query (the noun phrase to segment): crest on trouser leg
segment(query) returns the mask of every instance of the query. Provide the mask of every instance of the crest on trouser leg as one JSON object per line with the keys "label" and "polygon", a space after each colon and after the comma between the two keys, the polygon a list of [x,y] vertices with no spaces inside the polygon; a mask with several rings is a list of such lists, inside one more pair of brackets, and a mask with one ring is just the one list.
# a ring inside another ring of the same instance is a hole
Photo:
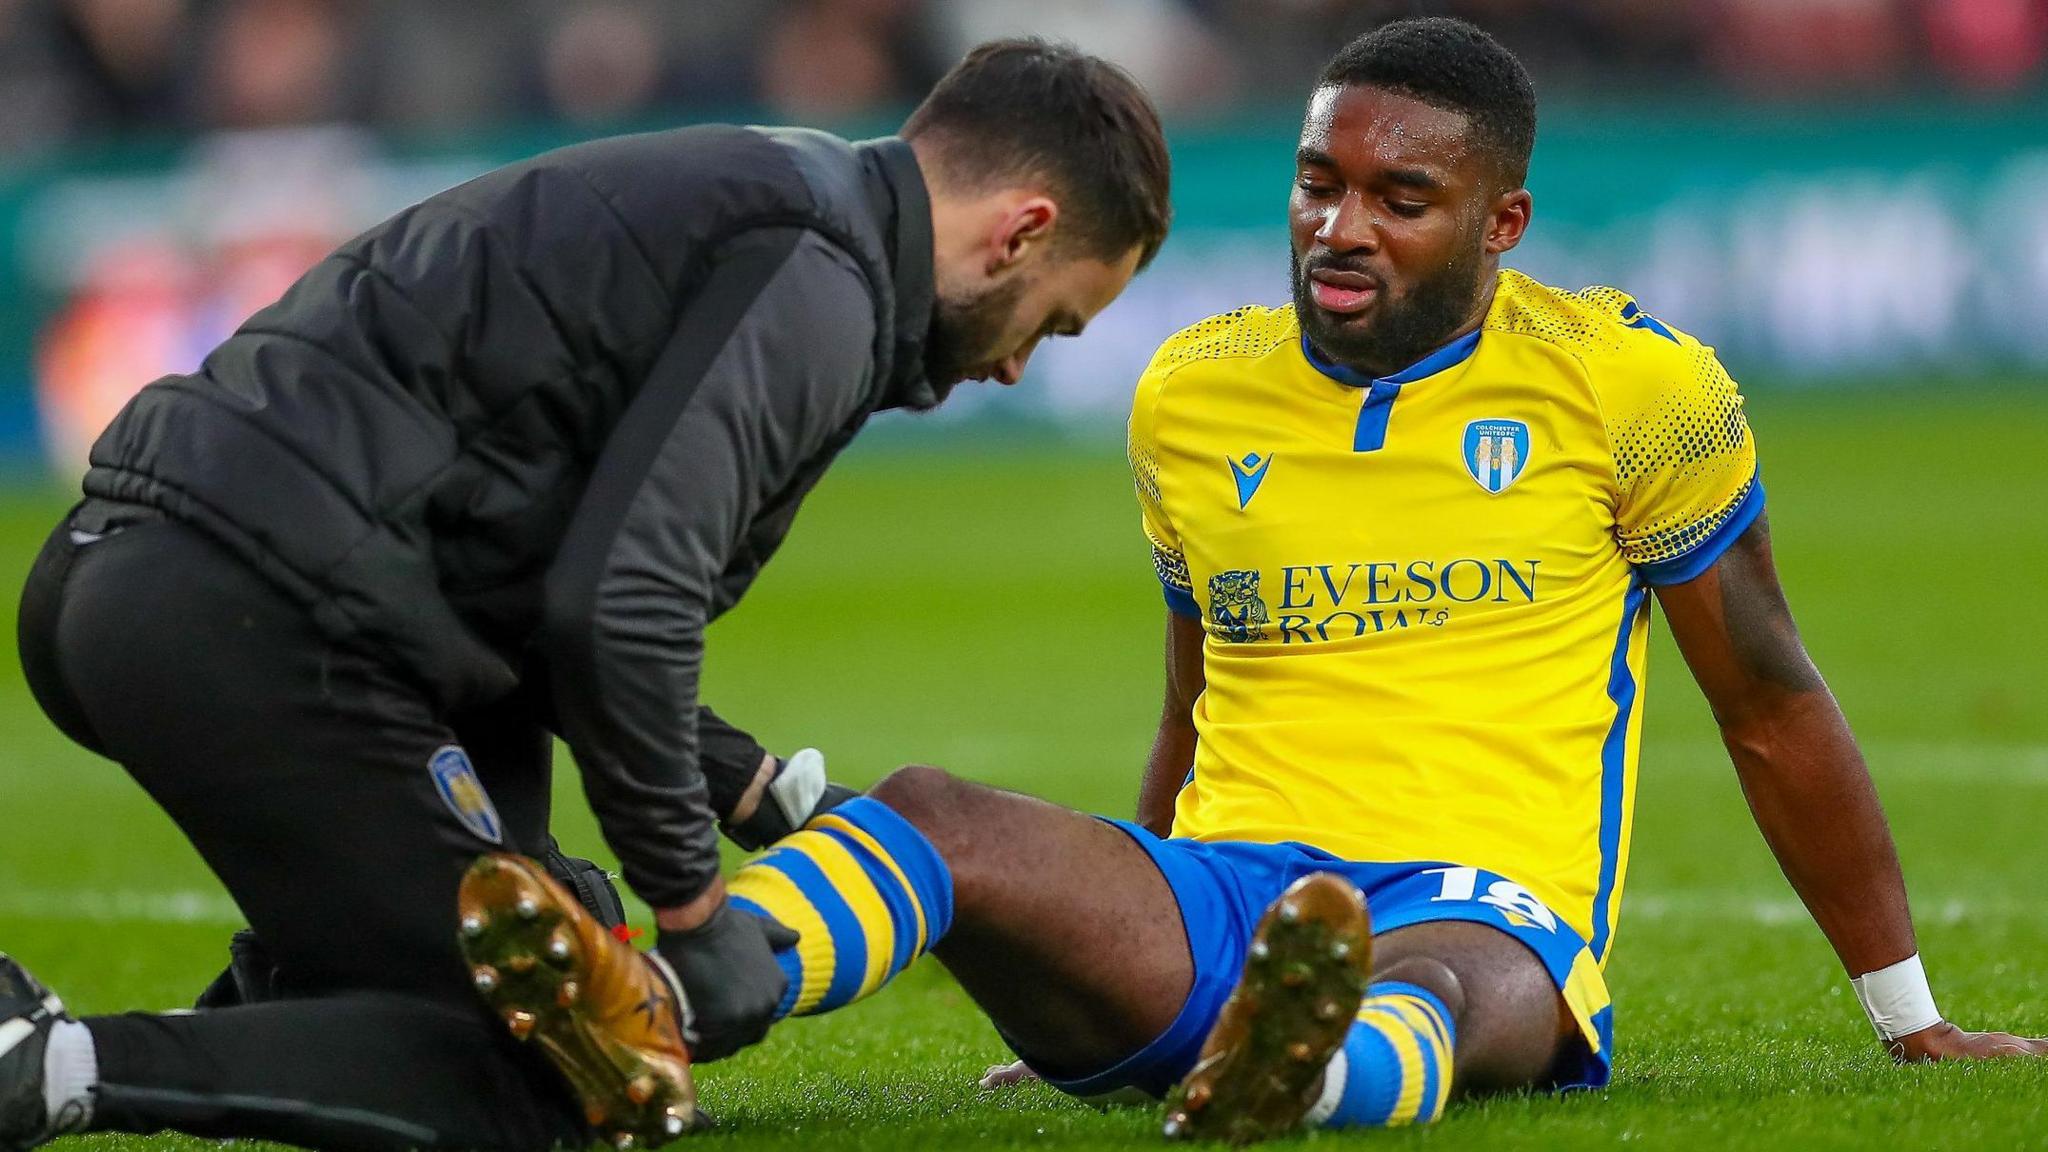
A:
{"label": "crest on trouser leg", "polygon": [[503,829],[499,814],[477,776],[466,751],[458,745],[446,745],[434,752],[429,762],[430,775],[437,791],[445,803],[463,825],[476,836],[494,845],[503,846]]}

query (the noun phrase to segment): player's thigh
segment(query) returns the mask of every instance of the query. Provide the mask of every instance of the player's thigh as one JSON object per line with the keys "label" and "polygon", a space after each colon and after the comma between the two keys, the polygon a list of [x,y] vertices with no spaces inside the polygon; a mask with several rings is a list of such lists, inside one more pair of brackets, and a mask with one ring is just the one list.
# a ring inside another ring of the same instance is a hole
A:
{"label": "player's thigh", "polygon": [[1173,1023],[1192,987],[1193,965],[1177,897],[1147,853],[1124,829],[1031,797],[961,780],[934,768],[916,767],[893,774],[869,793],[916,825],[934,844],[954,876],[954,927],[934,951],[1015,1047],[1053,1070],[1095,1070],[1144,1047]]}
{"label": "player's thigh", "polygon": [[70,574],[56,627],[63,676],[105,747],[172,817],[223,882],[296,985],[465,995],[451,922],[461,870],[500,833],[487,796],[450,756],[436,756],[455,740],[420,693],[375,662],[326,642],[300,608],[243,565],[183,526],[163,522],[134,527],[86,548]]}
{"label": "player's thigh", "polygon": [[1406,980],[1459,999],[1454,1083],[1461,1094],[1507,1091],[1550,1084],[1561,1059],[1579,1042],[1579,1029],[1549,969],[1537,955],[1508,933],[1481,922],[1442,920],[1414,924],[1377,935],[1374,942],[1375,979]]}

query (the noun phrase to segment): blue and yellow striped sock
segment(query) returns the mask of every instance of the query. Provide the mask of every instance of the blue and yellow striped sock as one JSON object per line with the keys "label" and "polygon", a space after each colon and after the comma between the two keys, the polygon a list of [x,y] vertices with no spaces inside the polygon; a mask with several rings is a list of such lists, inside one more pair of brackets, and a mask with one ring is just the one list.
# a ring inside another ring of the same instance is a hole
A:
{"label": "blue and yellow striped sock", "polygon": [[1326,1073],[1324,1095],[1309,1119],[1326,1127],[1373,1127],[1428,1123],[1440,1117],[1450,1094],[1455,1025],[1449,1010],[1436,995],[1416,984],[1389,981],[1372,984],[1348,1036]]}
{"label": "blue and yellow striped sock", "polygon": [[730,900],[742,909],[776,919],[801,935],[797,946],[777,954],[790,983],[777,1017],[831,1012],[875,991],[943,938],[954,914],[951,872],[928,839],[905,819],[877,800],[861,796],[811,820],[805,828],[777,842],[766,854],[744,866],[729,884]]}

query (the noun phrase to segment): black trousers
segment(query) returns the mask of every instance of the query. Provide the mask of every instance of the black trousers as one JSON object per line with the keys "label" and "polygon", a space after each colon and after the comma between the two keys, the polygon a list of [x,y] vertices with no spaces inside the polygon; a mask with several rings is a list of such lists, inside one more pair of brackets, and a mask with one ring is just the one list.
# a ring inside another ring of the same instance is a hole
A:
{"label": "black trousers", "polygon": [[402,676],[322,638],[304,611],[242,563],[185,525],[154,518],[85,544],[60,525],[35,564],[21,605],[20,636],[25,673],[44,710],[74,740],[121,763],[195,845],[292,982],[295,999],[188,1015],[135,1014],[88,1018],[102,1072],[95,1129],[265,1139],[332,1149],[438,1147],[525,1150],[586,1143],[589,1135],[563,1082],[535,1051],[514,1043],[471,990],[455,940],[458,877],[479,853],[496,847],[470,828],[437,789],[428,764],[448,744],[463,746],[501,817],[503,847],[539,854],[547,848],[550,736],[515,699],[476,715],[442,715]]}

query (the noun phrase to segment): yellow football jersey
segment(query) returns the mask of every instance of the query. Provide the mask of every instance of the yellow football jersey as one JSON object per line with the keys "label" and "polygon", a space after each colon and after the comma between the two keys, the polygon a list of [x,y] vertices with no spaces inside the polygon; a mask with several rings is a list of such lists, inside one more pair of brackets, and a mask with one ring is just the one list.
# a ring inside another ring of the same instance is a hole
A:
{"label": "yellow football jersey", "polygon": [[1193,771],[1177,802],[1174,834],[1206,840],[1301,842],[1355,861],[1426,861],[1491,869],[1524,885],[1581,933],[1604,964],[1623,883],[1635,784],[1651,587],[1695,578],[1762,512],[1763,496],[1742,398],[1710,349],[1659,322],[1612,288],[1566,293],[1505,270],[1483,328],[1391,378],[1368,379],[1313,359],[1291,308],[1247,307],[1196,323],[1166,341],[1140,380],[1130,423],[1130,454],[1146,530],[1170,608],[1204,622],[1206,689],[1193,708],[1199,739]]}

